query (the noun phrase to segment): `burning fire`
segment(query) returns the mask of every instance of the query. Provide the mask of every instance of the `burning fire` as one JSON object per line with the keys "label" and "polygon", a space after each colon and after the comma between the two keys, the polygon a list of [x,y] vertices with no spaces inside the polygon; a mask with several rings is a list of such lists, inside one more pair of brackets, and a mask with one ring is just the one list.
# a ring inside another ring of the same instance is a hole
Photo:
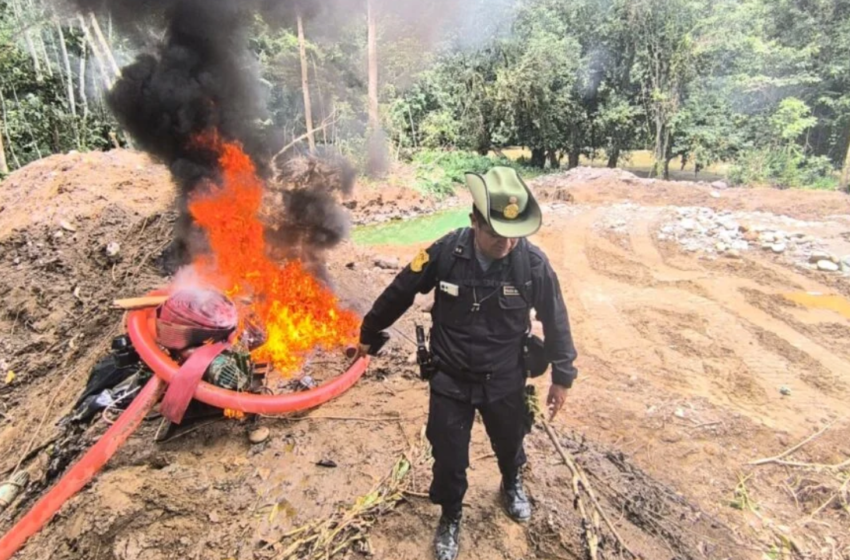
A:
{"label": "burning fire", "polygon": [[[241,330],[247,317],[251,317],[263,326],[268,340],[252,352],[252,359],[271,363],[279,373],[290,374],[300,369],[308,353],[317,347],[330,349],[344,345],[356,337],[359,319],[352,311],[340,309],[338,300],[330,290],[307,272],[297,259],[278,264],[268,257],[263,225],[258,217],[264,190],[253,163],[238,144],[221,140],[216,134],[202,136],[199,141],[217,150],[223,175],[221,185],[210,185],[206,193],[190,199],[189,210],[195,221],[206,233],[212,253],[196,258],[193,266],[203,277],[227,293],[240,306]],[[247,308],[239,303],[244,299],[248,301]]]}

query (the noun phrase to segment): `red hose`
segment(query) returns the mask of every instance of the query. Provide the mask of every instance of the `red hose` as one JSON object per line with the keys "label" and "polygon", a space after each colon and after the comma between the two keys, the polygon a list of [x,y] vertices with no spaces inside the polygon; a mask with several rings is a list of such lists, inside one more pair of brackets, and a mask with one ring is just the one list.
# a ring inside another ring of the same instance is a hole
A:
{"label": "red hose", "polygon": [[[156,403],[179,366],[160,349],[154,337],[154,308],[130,312],[127,320],[128,332],[135,348],[142,359],[156,374],[146,385],[128,408],[97,442],[68,472],[0,541],[0,560],[8,560],[22,547],[26,540],[40,530],[57,512],[63,504],[87,484],[129,437]],[[369,358],[365,357],[358,360],[343,374],[332,381],[308,391],[283,395],[259,395],[235,392],[201,382],[194,393],[195,399],[220,408],[260,414],[279,414],[313,408],[338,396],[355,384],[367,369]]]}
{"label": "red hose", "polygon": [[[370,358],[365,357],[356,361],[346,372],[329,382],[308,391],[278,395],[262,395],[233,391],[217,387],[202,381],[195,391],[194,398],[205,403],[219,408],[237,410],[248,413],[272,415],[304,410],[318,406],[340,395],[356,383],[366,370]],[[129,312],[127,321],[127,328],[134,347],[142,359],[162,380],[169,382],[178,369],[178,364],[160,349],[155,339],[155,309],[151,308]]]}
{"label": "red hose", "polygon": [[166,385],[159,377],[153,376],[127,409],[99,440],[25,516],[0,540],[0,560],[8,560],[22,547],[26,540],[37,532],[54,516],[64,503],[93,479],[95,475],[115,453],[135,430],[160,397]]}

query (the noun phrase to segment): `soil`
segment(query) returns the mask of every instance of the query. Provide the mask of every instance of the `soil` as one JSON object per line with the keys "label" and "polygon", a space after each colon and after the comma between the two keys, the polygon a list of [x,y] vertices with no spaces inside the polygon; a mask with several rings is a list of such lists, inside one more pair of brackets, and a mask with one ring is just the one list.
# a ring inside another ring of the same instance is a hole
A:
{"label": "soil", "polygon": [[[850,198],[836,193],[731,188],[714,197],[710,186],[631,179],[627,174],[594,172],[593,177],[566,173],[531,184],[546,202],[546,223],[533,241],[544,249],[560,278],[578,348],[580,376],[553,428],[589,476],[600,502],[628,547],[647,559],[850,558],[850,515],[846,509],[848,468],[825,468],[850,459],[848,320],[835,311],[801,307],[783,298],[789,292],[848,293],[848,277],[794,269],[770,254],[753,251],[736,260],[707,259],[655,238],[666,207],[688,206],[765,211],[811,221],[850,213]],[[16,557],[23,559],[273,559],[285,532],[328,515],[365,495],[418,440],[427,415],[428,387],[418,379],[410,340],[414,322],[427,322],[428,298],[421,296],[395,328],[386,352],[354,388],[317,411],[291,418],[224,419],[221,415],[193,423],[167,442],[154,442],[159,419],[147,420],[89,486],[72,499]],[[48,485],[51,457],[69,452],[56,424],[72,407],[90,369],[122,327],[122,314],[108,309],[112,298],[134,296],[167,282],[168,247],[174,220],[173,189],[166,170],[132,151],[52,156],[11,175],[0,188],[0,377],[14,371],[14,380],[0,388],[0,472],[10,473],[21,458],[34,483],[0,518],[5,532]],[[539,426],[528,436],[528,489],[537,509],[528,527],[510,522],[497,505],[499,475],[482,426],[475,422],[461,558],[586,558],[570,475]],[[369,534],[371,558],[427,559],[439,511],[424,498],[431,475],[426,467],[411,473],[411,491],[394,511],[377,519]],[[329,269],[341,301],[363,313],[397,271],[374,261],[407,263],[420,246],[360,247],[347,242],[332,253]],[[354,192],[354,219],[427,212],[439,204],[404,186],[372,187]],[[313,360],[308,371],[320,380],[345,363],[335,356]],[[100,419],[73,441],[72,456],[96,439],[107,425]],[[777,463],[750,465],[757,459],[775,456],[825,427],[823,434]],[[599,558],[628,558],[605,530]],[[635,205],[637,217],[610,231],[626,200]],[[250,444],[246,433],[261,425],[272,433],[264,443]],[[116,257],[105,250],[111,241],[121,244]],[[361,558],[366,554],[353,550],[338,557]],[[547,380],[534,381],[545,394]],[[317,465],[331,459],[336,468]]]}

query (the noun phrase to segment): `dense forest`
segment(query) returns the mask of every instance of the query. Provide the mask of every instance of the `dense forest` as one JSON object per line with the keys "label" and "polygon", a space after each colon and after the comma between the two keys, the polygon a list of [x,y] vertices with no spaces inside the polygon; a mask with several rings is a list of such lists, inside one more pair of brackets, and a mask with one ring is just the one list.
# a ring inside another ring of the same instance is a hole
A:
{"label": "dense forest", "polygon": [[[379,0],[312,2],[287,25],[271,25],[256,16],[248,47],[257,56],[271,117],[257,126],[274,127],[309,150],[331,145],[366,169],[376,169],[375,159],[419,161],[447,152],[462,155],[464,165],[485,165],[500,158],[505,147],[520,146],[529,150],[519,165],[548,169],[577,166],[583,157],[617,167],[635,150],[651,150],[655,174],[664,177],[672,166],[691,162],[697,172],[720,161],[728,164],[728,180],[741,184],[763,183],[784,187],[848,188],[850,161],[850,0],[560,0],[436,1],[423,8],[414,2]],[[132,142],[112,118],[103,99],[122,67],[148,42],[161,40],[153,30],[130,41],[114,31],[108,13],[79,13],[45,0],[7,0],[0,3],[0,170],[4,174],[48,154],[76,150],[102,150]]]}

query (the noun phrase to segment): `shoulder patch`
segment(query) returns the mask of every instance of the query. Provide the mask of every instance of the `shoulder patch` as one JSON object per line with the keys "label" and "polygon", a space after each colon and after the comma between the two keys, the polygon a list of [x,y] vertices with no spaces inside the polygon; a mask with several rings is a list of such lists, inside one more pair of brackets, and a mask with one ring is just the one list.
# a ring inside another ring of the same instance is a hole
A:
{"label": "shoulder patch", "polygon": [[418,273],[422,271],[425,265],[429,262],[430,258],[428,253],[424,249],[420,249],[420,250],[411,262],[410,266],[412,271]]}

